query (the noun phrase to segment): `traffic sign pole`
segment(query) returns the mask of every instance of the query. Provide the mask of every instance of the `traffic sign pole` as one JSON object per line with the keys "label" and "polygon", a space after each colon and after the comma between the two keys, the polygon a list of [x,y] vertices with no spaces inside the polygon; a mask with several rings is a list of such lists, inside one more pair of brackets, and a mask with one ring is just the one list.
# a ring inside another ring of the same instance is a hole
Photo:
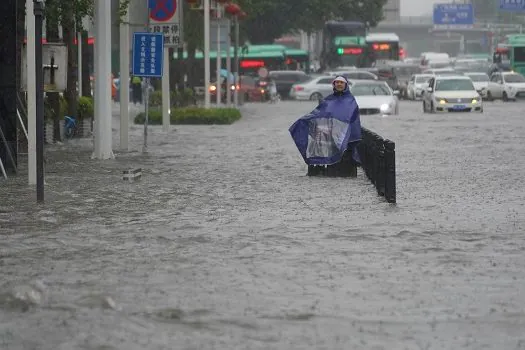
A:
{"label": "traffic sign pole", "polygon": [[164,42],[164,35],[161,33],[134,33],[133,46],[133,76],[142,77],[144,78],[145,117],[144,126],[144,143],[143,152],[147,152],[147,139],[149,116],[149,91],[150,83],[149,78],[154,77],[161,78],[163,74]]}

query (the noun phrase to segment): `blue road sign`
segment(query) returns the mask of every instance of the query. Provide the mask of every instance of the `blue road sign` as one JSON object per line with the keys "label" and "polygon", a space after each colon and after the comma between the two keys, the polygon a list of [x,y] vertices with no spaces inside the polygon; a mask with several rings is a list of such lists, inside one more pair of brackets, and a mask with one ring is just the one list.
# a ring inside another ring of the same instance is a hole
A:
{"label": "blue road sign", "polygon": [[162,77],[163,69],[163,53],[164,43],[163,41],[164,37],[162,33],[143,33],[139,32],[134,33],[133,50],[132,75],[140,77]]}
{"label": "blue road sign", "polygon": [[166,22],[171,20],[174,16],[176,12],[177,8],[177,0],[149,0],[148,6],[150,12],[149,16],[153,21],[162,22]]}
{"label": "blue road sign", "polygon": [[513,11],[518,12],[525,11],[525,0],[500,0],[500,7],[499,5],[500,10],[507,11]]}
{"label": "blue road sign", "polygon": [[433,22],[436,27],[451,28],[463,28],[472,27],[474,23],[474,13],[472,4],[435,4],[433,12]]}

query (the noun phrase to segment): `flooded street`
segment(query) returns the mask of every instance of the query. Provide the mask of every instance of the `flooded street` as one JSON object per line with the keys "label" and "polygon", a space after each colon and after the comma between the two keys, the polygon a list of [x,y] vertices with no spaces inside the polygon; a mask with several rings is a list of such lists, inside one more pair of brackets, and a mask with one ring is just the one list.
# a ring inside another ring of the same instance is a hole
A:
{"label": "flooded street", "polygon": [[[525,171],[523,103],[486,103],[484,114],[422,115],[421,103],[401,102],[400,115],[387,118],[363,115],[361,124],[396,142],[398,205],[385,204],[359,169],[357,179],[311,178],[286,129],[300,116],[314,108],[311,103],[283,102],[276,104],[251,104],[244,107],[244,118],[231,126],[174,126],[168,134],[159,127],[150,128],[149,154],[116,152],[116,161],[91,160],[90,140],[77,140],[47,149],[46,205],[36,206],[34,189],[27,187],[25,174],[0,185],[0,349],[18,350],[121,349],[258,349],[263,350],[334,349],[525,349],[525,195],[523,184]],[[144,171],[142,181],[131,184],[122,180],[122,170],[140,166]],[[141,150],[142,126],[132,126],[131,142],[134,150]]]}

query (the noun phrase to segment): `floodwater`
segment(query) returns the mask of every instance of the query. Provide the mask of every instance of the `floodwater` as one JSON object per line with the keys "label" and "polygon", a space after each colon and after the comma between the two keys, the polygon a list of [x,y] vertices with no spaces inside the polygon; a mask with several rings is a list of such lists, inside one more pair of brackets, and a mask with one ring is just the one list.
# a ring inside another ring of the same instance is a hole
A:
{"label": "floodwater", "polygon": [[[420,103],[401,102],[400,115],[386,118],[362,116],[363,124],[396,142],[398,205],[385,204],[359,170],[358,179],[310,178],[286,130],[296,118],[313,108],[310,103],[282,102],[276,105],[249,104],[244,108],[245,118],[232,126],[174,126],[168,134],[159,127],[150,128],[149,154],[116,152],[116,161],[90,160],[89,140],[76,140],[61,146],[50,146],[47,152],[46,205],[36,205],[34,190],[25,186],[25,175],[0,183],[0,349],[66,350],[71,349],[228,349],[330,349],[525,349],[525,195],[523,189],[525,169],[523,103],[487,103],[484,114],[422,115]],[[129,184],[121,179],[123,169],[143,167],[142,181]],[[132,126],[133,149],[141,150],[142,126]]]}

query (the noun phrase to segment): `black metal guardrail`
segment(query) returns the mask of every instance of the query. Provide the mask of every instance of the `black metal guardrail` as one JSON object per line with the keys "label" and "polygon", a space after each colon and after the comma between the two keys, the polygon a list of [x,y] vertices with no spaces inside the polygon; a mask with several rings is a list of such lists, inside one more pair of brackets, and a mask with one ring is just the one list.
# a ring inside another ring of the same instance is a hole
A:
{"label": "black metal guardrail", "polygon": [[383,196],[388,203],[396,203],[396,172],[395,149],[395,144],[393,141],[386,139],[366,128],[362,127],[362,139],[358,146],[358,150],[361,161],[361,166],[366,176],[376,188],[379,196]]}
{"label": "black metal guardrail", "polygon": [[[384,197],[388,203],[396,203],[396,173],[395,144],[393,141],[386,139],[366,128],[362,127],[362,140],[357,143],[351,143],[339,163],[327,166],[308,166],[308,176],[349,177],[357,177],[357,167],[361,166],[366,176],[376,188],[378,195]],[[360,166],[354,161],[352,155],[353,151],[356,146],[358,151],[361,162]]]}

